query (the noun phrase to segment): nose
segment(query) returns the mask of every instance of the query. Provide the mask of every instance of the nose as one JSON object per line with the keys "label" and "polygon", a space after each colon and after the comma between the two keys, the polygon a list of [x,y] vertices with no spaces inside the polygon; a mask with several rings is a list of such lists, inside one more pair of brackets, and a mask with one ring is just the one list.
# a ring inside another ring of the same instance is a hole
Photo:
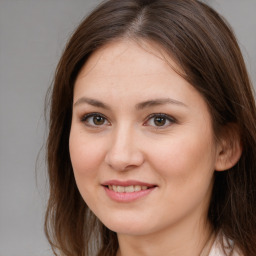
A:
{"label": "nose", "polygon": [[131,129],[125,127],[121,128],[115,130],[111,135],[111,139],[110,143],[109,148],[105,156],[105,162],[113,169],[117,171],[123,171],[132,169],[141,166],[144,161],[144,156],[142,151],[139,147],[140,142],[139,138],[135,136],[135,132]]}

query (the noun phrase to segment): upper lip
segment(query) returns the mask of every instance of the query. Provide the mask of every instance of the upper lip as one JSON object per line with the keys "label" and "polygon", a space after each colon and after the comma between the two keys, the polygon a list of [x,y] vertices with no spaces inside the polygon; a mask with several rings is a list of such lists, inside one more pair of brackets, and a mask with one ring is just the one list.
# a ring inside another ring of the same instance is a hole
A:
{"label": "upper lip", "polygon": [[128,180],[124,181],[116,180],[109,180],[107,181],[102,183],[103,186],[115,185],[116,186],[137,186],[135,185],[141,186],[154,187],[157,185],[145,182],[143,182],[135,180]]}

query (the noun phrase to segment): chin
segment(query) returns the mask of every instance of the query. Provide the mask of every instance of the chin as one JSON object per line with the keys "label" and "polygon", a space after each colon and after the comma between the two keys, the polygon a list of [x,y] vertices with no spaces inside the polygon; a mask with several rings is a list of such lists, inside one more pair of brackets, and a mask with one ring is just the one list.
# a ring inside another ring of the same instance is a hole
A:
{"label": "chin", "polygon": [[142,228],[138,228],[138,226],[133,226],[129,225],[123,226],[118,226],[114,225],[112,226],[107,226],[107,228],[116,233],[120,235],[138,236],[140,236],[145,235],[151,232]]}
{"label": "chin", "polygon": [[[116,234],[130,235],[137,236],[149,234],[149,233],[154,232],[154,225],[151,219],[151,222],[146,220],[145,218],[139,219],[140,218],[128,217],[122,216],[122,218],[115,218],[106,220],[104,217],[101,221],[106,227],[112,231],[118,233]],[[149,227],[149,223],[151,224]]]}

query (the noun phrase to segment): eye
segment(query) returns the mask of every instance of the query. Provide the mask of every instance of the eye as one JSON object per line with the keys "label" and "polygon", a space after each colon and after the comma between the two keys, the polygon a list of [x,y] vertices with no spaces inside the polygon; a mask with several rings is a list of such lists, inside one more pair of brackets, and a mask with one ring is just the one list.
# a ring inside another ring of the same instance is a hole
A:
{"label": "eye", "polygon": [[103,115],[99,113],[89,113],[82,117],[81,121],[85,123],[86,125],[94,127],[99,126],[109,125],[110,124],[104,115]]}
{"label": "eye", "polygon": [[175,123],[175,119],[168,115],[161,113],[157,114],[153,114],[149,116],[144,124],[146,126],[151,126],[155,127],[164,128],[169,126],[173,123]]}

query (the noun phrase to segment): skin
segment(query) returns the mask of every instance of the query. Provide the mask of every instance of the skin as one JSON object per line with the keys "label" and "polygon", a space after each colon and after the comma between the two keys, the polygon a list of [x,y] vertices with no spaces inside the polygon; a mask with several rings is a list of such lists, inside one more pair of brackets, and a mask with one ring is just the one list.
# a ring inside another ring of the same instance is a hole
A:
{"label": "skin", "polygon": [[[75,177],[78,188],[87,205],[106,226],[117,233],[120,247],[118,251],[118,256],[135,255],[169,255],[198,256],[202,250],[211,232],[211,227],[207,219],[207,211],[212,190],[213,174],[218,165],[223,154],[221,147],[214,139],[211,118],[207,105],[202,96],[186,81],[174,71],[162,56],[161,52],[152,43],[139,44],[135,42],[121,40],[105,46],[94,53],[85,64],[77,78],[74,90],[74,101],[70,140],[70,154]],[[108,196],[102,184],[112,179],[121,181],[134,180],[152,184],[156,186],[150,193],[143,197],[131,202],[117,202]],[[159,124],[157,117],[151,114],[165,114],[169,118],[163,117]],[[168,62],[174,67],[178,69],[176,64],[168,57]],[[91,117],[90,113],[98,113]]]}

